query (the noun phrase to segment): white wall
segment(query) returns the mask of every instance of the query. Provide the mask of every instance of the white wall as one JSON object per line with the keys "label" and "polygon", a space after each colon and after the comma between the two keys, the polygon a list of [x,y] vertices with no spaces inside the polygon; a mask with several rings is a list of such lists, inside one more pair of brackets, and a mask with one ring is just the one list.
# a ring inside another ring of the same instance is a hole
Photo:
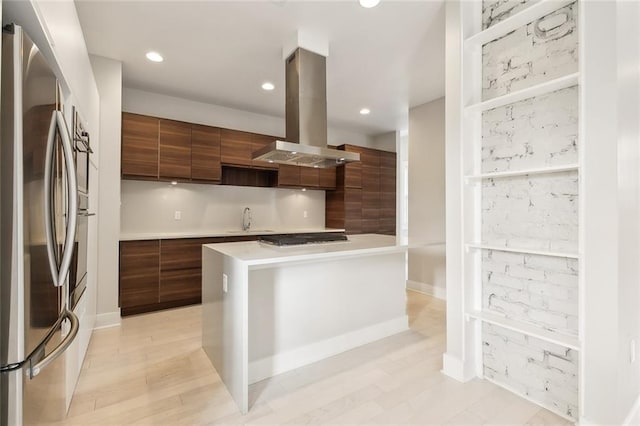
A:
{"label": "white wall", "polygon": [[[283,118],[239,110],[216,105],[203,103],[171,96],[143,91],[125,87],[123,95],[123,111],[143,114],[219,127],[278,136],[284,136],[285,126]],[[366,135],[329,126],[328,131],[328,143],[333,145],[348,144],[367,146],[371,144],[372,138]]]}
{"label": "white wall", "polygon": [[426,104],[412,108],[409,112],[408,185],[408,219],[409,223],[408,236],[410,244],[429,243],[429,247],[409,249],[408,258],[408,288],[428,293],[441,298],[445,298],[445,133],[445,104],[444,97]]}
{"label": "white wall", "polygon": [[[130,181],[126,180],[122,182],[121,234],[188,232],[227,230],[239,230],[242,226],[242,214],[245,207],[252,208],[252,229],[287,229],[325,228],[325,191],[268,188],[242,187],[216,185],[181,183],[175,186],[165,182]],[[174,220],[174,213],[178,209],[181,213],[181,220]],[[309,217],[303,218],[305,210]]]}
{"label": "white wall", "polygon": [[397,146],[398,132],[394,131],[373,136],[369,146],[372,148],[392,152],[398,152]]}
{"label": "white wall", "polygon": [[[640,154],[638,143],[640,132],[638,126],[640,95],[640,79],[638,72],[640,61],[638,20],[640,12],[637,2],[587,2],[583,5],[584,21],[584,46],[580,54],[584,62],[581,72],[585,82],[582,95],[583,105],[583,159],[585,198],[583,220],[585,224],[582,266],[584,273],[584,287],[583,357],[582,380],[584,390],[582,415],[586,424],[620,424],[632,415],[631,411],[634,403],[637,411],[640,394],[640,361],[631,362],[630,356],[632,340],[637,353],[640,336],[639,292],[640,272],[637,265],[640,255],[640,231],[638,221],[640,217],[639,183]],[[603,281],[610,285],[602,286]]]}
{"label": "white wall", "polygon": [[99,189],[100,199],[98,214],[100,219],[98,228],[99,238],[98,287],[97,320],[96,327],[118,324],[120,320],[118,301],[119,238],[120,222],[119,206],[120,202],[120,156],[122,85],[122,63],[102,57],[91,56],[91,61],[100,94],[100,139],[102,143],[99,162],[100,174],[100,185]]}
{"label": "white wall", "polygon": [[620,241],[619,239],[619,270],[620,278],[618,300],[618,311],[620,330],[620,337],[618,349],[618,365],[620,365],[620,395],[621,413],[627,415],[628,419],[635,414],[629,412],[635,403],[636,416],[640,416],[640,361],[630,362],[629,352],[630,346],[634,346],[636,354],[640,353],[640,181],[640,29],[637,24],[640,20],[640,4],[636,2],[618,2],[617,18],[618,92],[618,186]]}

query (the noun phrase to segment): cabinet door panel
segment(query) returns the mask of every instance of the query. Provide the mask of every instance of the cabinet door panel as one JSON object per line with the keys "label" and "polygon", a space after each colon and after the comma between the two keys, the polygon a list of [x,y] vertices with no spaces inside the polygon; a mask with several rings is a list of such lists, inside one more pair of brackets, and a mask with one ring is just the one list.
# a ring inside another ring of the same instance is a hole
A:
{"label": "cabinet door panel", "polygon": [[380,167],[391,168],[395,170],[396,168],[396,153],[394,152],[380,151],[379,154],[379,163]]}
{"label": "cabinet door panel", "polygon": [[395,235],[396,233],[396,225],[395,218],[385,218],[379,220],[379,229],[378,233],[384,234],[387,235]]}
{"label": "cabinet door panel", "polygon": [[299,167],[300,169],[299,174],[300,172],[300,186],[304,188],[317,188],[319,185],[319,169],[307,167]]}
{"label": "cabinet door panel", "polygon": [[187,123],[161,119],[159,129],[159,176],[162,178],[168,178],[191,179],[191,125]]}
{"label": "cabinet door panel", "polygon": [[379,192],[370,192],[362,190],[362,219],[378,219],[380,216],[381,201]]}
{"label": "cabinet door panel", "polygon": [[153,240],[151,241],[125,241],[120,243],[120,307],[124,309],[133,307],[158,303],[159,299],[159,240]]}
{"label": "cabinet door panel", "polygon": [[201,250],[202,240],[197,239],[180,239],[162,240],[160,250],[160,264],[161,272],[172,270],[193,269],[197,269],[201,268],[201,260],[202,254]]}
{"label": "cabinet door panel", "polygon": [[380,192],[380,176],[379,167],[376,167],[364,165],[362,167],[362,187],[363,191],[372,192]]}
{"label": "cabinet door panel", "polygon": [[344,166],[344,186],[351,188],[362,188],[362,148],[357,146],[349,145],[345,145],[340,147],[342,149],[348,152],[352,152],[359,153],[361,157],[360,161],[352,163],[347,164]]}
{"label": "cabinet door panel", "polygon": [[396,154],[391,152],[380,152],[380,192],[396,192]]}
{"label": "cabinet door panel", "polygon": [[[256,151],[273,142],[281,138],[273,136],[258,134],[252,134],[252,152]],[[274,170],[278,170],[278,163],[270,163],[263,161],[252,161],[253,166],[258,168]]]}
{"label": "cabinet door panel", "polygon": [[379,219],[364,219],[363,217],[362,222],[362,232],[365,233],[379,233]]}
{"label": "cabinet door panel", "polygon": [[220,182],[221,178],[220,139],[220,129],[215,127],[196,125],[191,125],[191,179],[198,180],[216,182]]}
{"label": "cabinet door panel", "polygon": [[221,162],[224,164],[245,166],[250,167],[253,165],[252,159],[253,146],[251,133],[227,129],[221,129]]}
{"label": "cabinet door panel", "polygon": [[160,280],[160,302],[183,301],[196,303],[201,300],[201,268],[196,269],[187,269],[163,271]]}
{"label": "cabinet door panel", "polygon": [[121,172],[123,176],[154,178],[158,178],[158,159],[159,119],[136,114],[126,113],[122,113],[122,137],[121,160]]}
{"label": "cabinet door panel", "polygon": [[344,225],[347,232],[353,234],[362,232],[362,189],[345,188],[345,194],[344,203],[345,207],[344,212],[345,217],[344,221]]}
{"label": "cabinet door panel", "polygon": [[344,187],[333,191],[327,191],[325,195],[325,225],[330,228],[335,228],[340,229],[345,228],[345,192]]}
{"label": "cabinet door panel", "polygon": [[296,166],[281,164],[278,170],[278,186],[291,187],[298,187],[300,184],[300,167]]}
{"label": "cabinet door panel", "polygon": [[319,174],[319,187],[323,189],[336,189],[336,173],[337,171],[335,167],[320,169]]}

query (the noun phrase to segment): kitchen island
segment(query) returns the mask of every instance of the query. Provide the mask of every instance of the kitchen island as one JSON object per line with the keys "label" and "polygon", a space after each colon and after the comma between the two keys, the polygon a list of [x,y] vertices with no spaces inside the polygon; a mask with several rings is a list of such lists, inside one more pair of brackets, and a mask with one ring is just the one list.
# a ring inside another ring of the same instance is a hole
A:
{"label": "kitchen island", "polygon": [[408,329],[406,312],[405,269],[406,246],[397,244],[395,236],[372,235],[349,235],[349,241],[289,247],[270,246],[257,241],[204,245],[202,264],[203,347],[243,414],[248,411],[248,388],[250,384]]}

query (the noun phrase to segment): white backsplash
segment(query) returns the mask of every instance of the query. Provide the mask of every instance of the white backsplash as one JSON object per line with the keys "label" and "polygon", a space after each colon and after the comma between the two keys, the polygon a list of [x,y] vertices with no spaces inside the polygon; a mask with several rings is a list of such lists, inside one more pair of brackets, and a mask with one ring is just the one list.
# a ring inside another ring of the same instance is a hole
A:
{"label": "white backsplash", "polygon": [[[252,229],[311,228],[325,228],[325,192],[316,190],[305,191],[292,189],[264,188],[182,183],[174,186],[167,182],[154,182],[123,180],[121,188],[121,233],[151,233],[194,232],[212,230],[227,230],[240,229],[242,225],[242,214],[245,207],[250,207],[252,214]],[[180,211],[181,220],[174,220],[175,211]],[[307,218],[303,217],[306,210]]]}

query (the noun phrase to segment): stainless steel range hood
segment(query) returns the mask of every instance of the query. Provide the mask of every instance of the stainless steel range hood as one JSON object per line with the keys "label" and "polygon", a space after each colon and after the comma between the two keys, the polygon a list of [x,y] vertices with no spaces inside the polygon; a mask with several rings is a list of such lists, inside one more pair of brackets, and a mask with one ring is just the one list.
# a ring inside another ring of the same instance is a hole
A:
{"label": "stainless steel range hood", "polygon": [[286,103],[285,107],[286,121],[286,141],[276,141],[253,153],[253,159],[268,162],[320,168],[335,167],[343,164],[360,160],[359,154],[327,148],[327,113],[326,90],[326,57],[301,48],[297,48],[286,61]]}

